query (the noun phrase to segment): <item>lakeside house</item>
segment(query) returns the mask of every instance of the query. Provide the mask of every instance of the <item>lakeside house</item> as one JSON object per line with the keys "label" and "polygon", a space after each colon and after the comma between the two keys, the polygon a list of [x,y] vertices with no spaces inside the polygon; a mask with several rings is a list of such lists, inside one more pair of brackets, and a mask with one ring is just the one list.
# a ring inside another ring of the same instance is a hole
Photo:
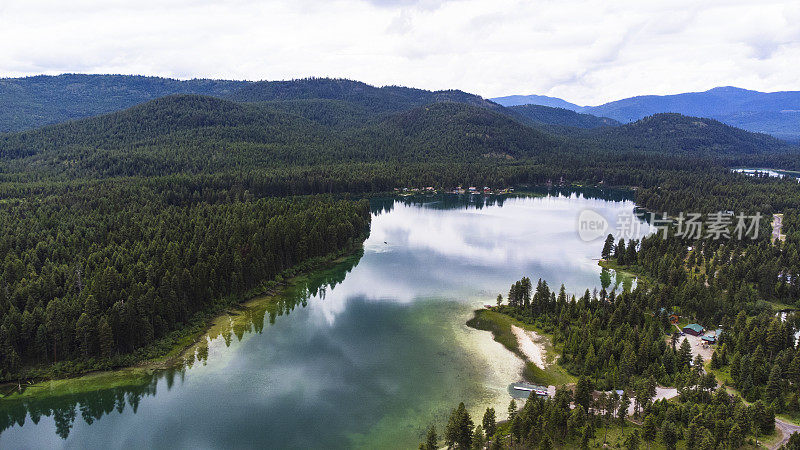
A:
{"label": "lakeside house", "polygon": [[658,312],[661,315],[667,315],[671,324],[676,324],[679,322],[680,316],[676,313],[673,311],[667,311],[667,309],[663,307],[661,307]]}
{"label": "lakeside house", "polygon": [[713,334],[710,333],[701,337],[702,340],[706,343],[712,345],[716,344],[718,340],[722,334],[723,330],[721,329],[716,329],[713,333]]}
{"label": "lakeside house", "polygon": [[694,336],[699,336],[703,334],[705,330],[701,325],[694,323],[692,324],[687,325],[681,330],[685,333],[690,334]]}

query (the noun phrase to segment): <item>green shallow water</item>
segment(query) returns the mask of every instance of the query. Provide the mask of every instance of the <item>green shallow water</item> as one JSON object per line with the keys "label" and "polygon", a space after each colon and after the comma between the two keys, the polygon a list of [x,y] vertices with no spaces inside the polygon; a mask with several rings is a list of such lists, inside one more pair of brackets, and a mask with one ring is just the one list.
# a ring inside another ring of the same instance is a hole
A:
{"label": "green shallow water", "polygon": [[491,405],[503,412],[510,399],[507,386],[521,378],[522,363],[486,333],[465,327],[473,309],[491,301],[519,277],[543,278],[555,287],[566,281],[568,291],[578,293],[601,284],[596,259],[603,240],[585,243],[576,236],[575,222],[581,210],[592,207],[613,222],[618,213],[633,211],[634,204],[616,195],[610,200],[569,193],[560,196],[495,199],[443,196],[417,201],[375,200],[372,230],[362,253],[326,270],[301,278],[272,303],[255,301],[242,314],[218,321],[190,363],[150,374],[138,374],[135,383],[118,383],[109,388],[24,399],[0,399],[0,448],[415,448],[431,422],[443,423],[452,408],[462,401],[476,414]]}

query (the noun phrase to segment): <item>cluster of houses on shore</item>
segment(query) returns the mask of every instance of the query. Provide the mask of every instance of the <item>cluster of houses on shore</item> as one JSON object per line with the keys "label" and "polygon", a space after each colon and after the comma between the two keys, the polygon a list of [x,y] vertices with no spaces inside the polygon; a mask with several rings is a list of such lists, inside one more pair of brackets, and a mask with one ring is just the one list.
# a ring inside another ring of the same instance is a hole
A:
{"label": "cluster of houses on shore", "polygon": [[[449,190],[443,190],[443,192],[458,194],[473,194],[496,195],[506,194],[514,192],[513,188],[496,189],[486,186],[482,188],[472,186],[465,188],[458,186],[456,188]],[[439,191],[433,187],[425,187],[423,188],[395,188],[394,191],[403,196],[407,196],[419,194],[437,194]]]}
{"label": "cluster of houses on shore", "polygon": [[[715,345],[722,333],[722,329],[717,329],[713,331],[707,331],[702,325],[695,323],[690,323],[681,328],[680,331],[682,335],[688,334],[693,336],[700,337],[704,344],[711,345]],[[677,326],[680,319],[680,315],[674,312],[667,312],[666,308],[661,307],[658,313],[663,314],[668,314],[669,320],[673,325]]]}

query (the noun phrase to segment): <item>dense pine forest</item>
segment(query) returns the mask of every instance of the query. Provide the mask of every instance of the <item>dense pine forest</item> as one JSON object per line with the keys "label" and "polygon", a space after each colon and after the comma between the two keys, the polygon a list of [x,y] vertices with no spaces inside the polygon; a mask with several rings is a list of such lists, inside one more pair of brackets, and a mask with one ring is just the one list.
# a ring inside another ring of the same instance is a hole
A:
{"label": "dense pine forest", "polygon": [[124,356],[150,347],[200,314],[269,288],[266,282],[305,262],[355,247],[368,230],[369,210],[367,203],[322,196],[271,198],[255,198],[245,192],[239,197],[227,195],[202,198],[198,190],[188,197],[167,189],[157,191],[138,183],[120,184],[102,183],[74,190],[54,188],[59,194],[5,200],[0,241],[4,257],[0,293],[3,376],[9,378],[19,374],[21,369],[42,364],[78,361],[55,369],[66,371],[112,366],[135,360]]}
{"label": "dense pine forest", "polygon": [[[573,390],[563,388],[557,390],[555,396],[546,398],[532,396],[519,407],[513,399],[507,411],[507,420],[500,422],[494,409],[487,409],[480,422],[470,416],[463,403],[453,410],[441,436],[437,432],[436,426],[432,426],[419,448],[426,450],[437,449],[442,443],[449,448],[467,449],[494,448],[550,449],[555,448],[591,448],[611,446],[611,431],[624,433],[622,443],[613,446],[633,450],[659,444],[659,448],[676,449],[680,443],[682,448],[740,448],[748,445],[753,446],[758,438],[773,431],[775,414],[760,401],[747,405],[741,398],[729,396],[724,389],[716,389],[703,382],[703,376],[697,371],[687,369],[684,373],[687,380],[683,385],[678,401],[652,400],[656,385],[645,383],[637,393],[641,402],[630,416],[631,399],[625,391],[622,395],[615,392],[593,395],[593,383],[587,378],[581,378]],[[797,435],[793,435],[788,446],[796,445]]]}

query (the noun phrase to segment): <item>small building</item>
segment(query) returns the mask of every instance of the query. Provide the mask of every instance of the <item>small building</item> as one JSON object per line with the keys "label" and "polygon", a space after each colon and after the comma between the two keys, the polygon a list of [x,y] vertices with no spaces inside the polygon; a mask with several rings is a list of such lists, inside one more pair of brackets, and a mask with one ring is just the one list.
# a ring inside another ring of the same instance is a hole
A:
{"label": "small building", "polygon": [[703,334],[705,330],[704,329],[701,325],[697,324],[689,324],[682,329],[683,332],[686,333],[690,334],[694,336],[699,336]]}
{"label": "small building", "polygon": [[709,335],[705,335],[701,337],[702,340],[707,343],[712,345],[716,343],[716,337],[714,336]]}
{"label": "small building", "polygon": [[519,398],[527,398],[531,395],[537,395],[535,396],[545,397],[549,396],[548,387],[540,385],[535,385],[524,382],[520,382],[516,383],[512,383],[509,387],[509,391],[514,397]]}

